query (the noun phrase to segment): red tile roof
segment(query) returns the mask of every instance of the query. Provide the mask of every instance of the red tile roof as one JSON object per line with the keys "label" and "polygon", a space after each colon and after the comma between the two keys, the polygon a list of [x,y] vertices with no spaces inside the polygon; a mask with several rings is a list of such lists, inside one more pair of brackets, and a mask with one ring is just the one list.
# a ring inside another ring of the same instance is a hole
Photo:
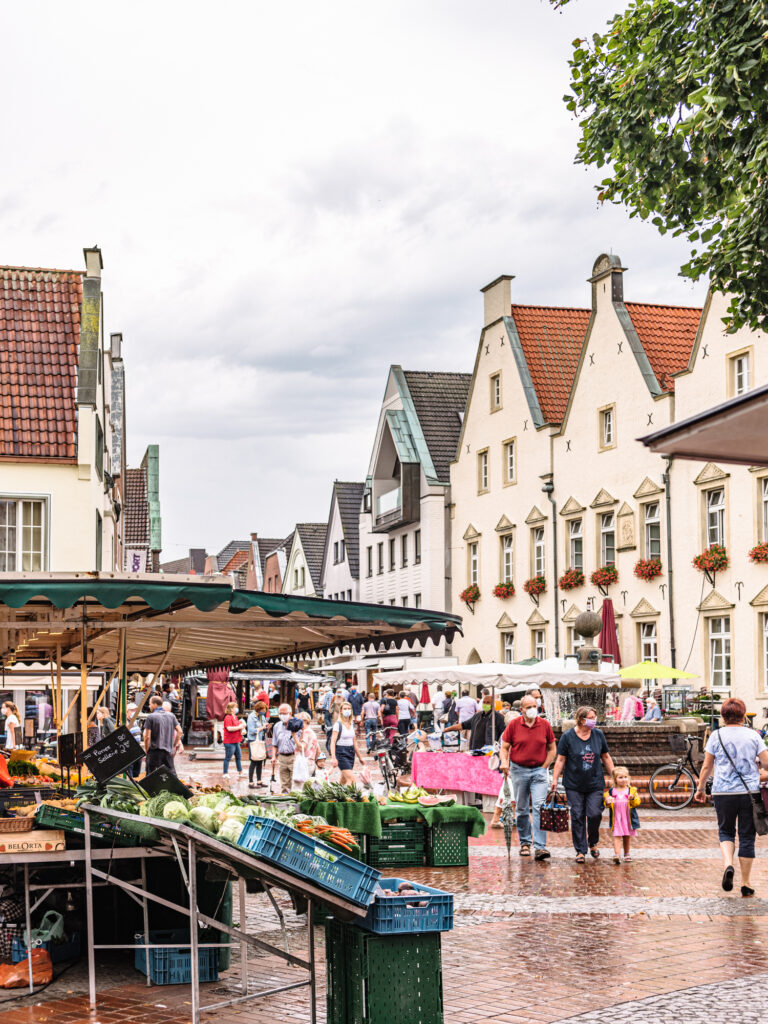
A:
{"label": "red tile roof", "polygon": [[624,302],[636,332],[662,390],[669,392],[674,391],[674,381],[670,376],[687,369],[702,314],[701,308]]}
{"label": "red tile roof", "polygon": [[545,422],[560,423],[565,413],[591,313],[588,309],[512,305],[511,312]]}
{"label": "red tile roof", "polygon": [[238,550],[232,557],[219,571],[225,573],[233,573],[242,565],[248,561],[249,553],[247,550]]}
{"label": "red tile roof", "polygon": [[81,272],[22,268],[0,267],[0,456],[74,460],[76,456],[76,392],[82,294],[82,276]]}

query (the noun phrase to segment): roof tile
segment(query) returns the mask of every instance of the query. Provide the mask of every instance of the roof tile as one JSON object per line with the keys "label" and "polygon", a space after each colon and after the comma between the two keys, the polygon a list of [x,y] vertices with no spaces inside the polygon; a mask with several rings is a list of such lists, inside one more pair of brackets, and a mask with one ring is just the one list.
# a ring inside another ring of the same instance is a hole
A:
{"label": "roof tile", "polygon": [[6,413],[0,421],[0,455],[60,459],[76,459],[76,392],[82,294],[82,273],[73,271],[2,267],[0,271],[0,405]]}
{"label": "roof tile", "polygon": [[463,373],[404,371],[404,375],[423,434],[435,469],[437,481],[450,483],[450,464],[456,457],[458,443],[472,375]]}
{"label": "roof tile", "polygon": [[673,375],[687,369],[703,311],[698,308],[624,302],[638,336],[661,388],[666,392],[674,391]]}
{"label": "roof tile", "polygon": [[512,305],[511,311],[545,423],[561,423],[567,406],[591,313],[589,309]]}

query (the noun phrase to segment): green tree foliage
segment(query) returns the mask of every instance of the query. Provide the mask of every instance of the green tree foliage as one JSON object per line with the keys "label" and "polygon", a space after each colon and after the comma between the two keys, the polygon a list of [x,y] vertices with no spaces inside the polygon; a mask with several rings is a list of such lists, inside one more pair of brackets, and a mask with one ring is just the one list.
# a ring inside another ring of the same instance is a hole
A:
{"label": "green tree foliage", "polygon": [[[564,98],[581,123],[578,162],[607,168],[607,175],[597,188],[600,200],[625,204],[631,215],[649,219],[663,233],[686,236],[691,245],[690,260],[681,268],[684,275],[694,280],[709,274],[713,289],[733,295],[726,322],[731,331],[745,324],[757,329],[768,327],[768,0],[631,0],[628,7],[590,40],[575,40],[571,64],[571,94]],[[550,0],[556,8],[569,0]]]}

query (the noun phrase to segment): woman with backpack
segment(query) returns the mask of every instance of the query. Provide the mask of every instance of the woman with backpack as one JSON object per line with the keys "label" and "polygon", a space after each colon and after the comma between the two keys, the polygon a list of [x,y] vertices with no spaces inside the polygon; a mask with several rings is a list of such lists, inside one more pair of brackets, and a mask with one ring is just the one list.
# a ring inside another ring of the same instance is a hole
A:
{"label": "woman with backpack", "polygon": [[364,750],[357,736],[353,718],[353,709],[350,702],[346,701],[341,704],[339,719],[334,724],[331,731],[330,750],[330,762],[332,766],[338,766],[341,773],[341,785],[355,785],[354,770],[355,756],[364,766]]}

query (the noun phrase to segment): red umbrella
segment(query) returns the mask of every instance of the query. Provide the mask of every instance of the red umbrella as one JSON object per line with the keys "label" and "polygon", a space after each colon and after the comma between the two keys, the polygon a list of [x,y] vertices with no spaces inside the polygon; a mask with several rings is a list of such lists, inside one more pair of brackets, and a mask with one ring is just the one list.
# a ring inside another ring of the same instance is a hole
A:
{"label": "red umbrella", "polygon": [[612,602],[609,598],[604,598],[602,606],[602,619],[603,625],[599,637],[599,645],[604,655],[612,655],[616,665],[621,666],[621,659],[614,610]]}
{"label": "red umbrella", "polygon": [[431,703],[431,698],[427,682],[423,682],[420,700],[420,703],[425,704]]}

